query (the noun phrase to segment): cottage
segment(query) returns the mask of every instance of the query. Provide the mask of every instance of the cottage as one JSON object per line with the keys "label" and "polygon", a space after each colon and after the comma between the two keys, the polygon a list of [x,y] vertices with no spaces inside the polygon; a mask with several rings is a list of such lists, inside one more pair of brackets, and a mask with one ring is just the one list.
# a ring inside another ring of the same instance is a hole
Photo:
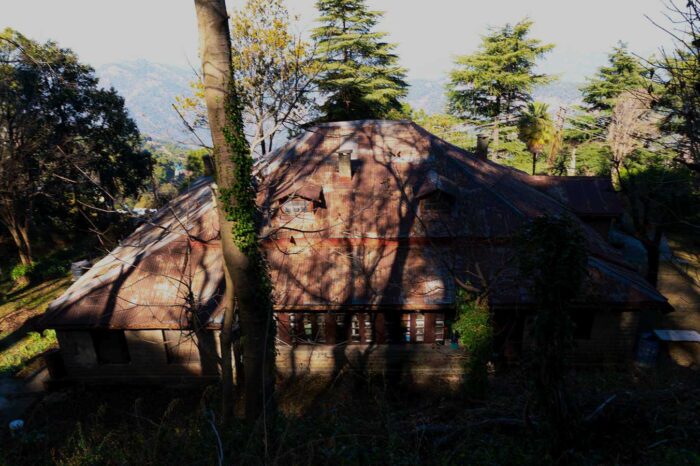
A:
{"label": "cottage", "polygon": [[[355,121],[319,125],[308,130],[258,163],[258,204],[263,214],[262,241],[273,279],[277,330],[277,365],[279,372],[331,374],[347,369],[418,376],[453,375],[459,373],[461,352],[450,343],[450,324],[454,316],[456,279],[487,288],[498,337],[497,350],[512,359],[526,347],[534,302],[525,280],[513,265],[513,236],[525,222],[540,215],[575,215],[586,235],[590,258],[585,294],[575,308],[577,348],[571,358],[581,364],[614,364],[630,359],[635,341],[640,310],[669,308],[666,299],[639,276],[605,240],[610,221],[622,211],[607,179],[536,177],[497,164],[445,142],[410,121]],[[84,380],[161,380],[165,378],[216,377],[222,307],[223,271],[212,181],[202,179],[157,213],[50,305],[44,325],[56,329],[67,376]]]}

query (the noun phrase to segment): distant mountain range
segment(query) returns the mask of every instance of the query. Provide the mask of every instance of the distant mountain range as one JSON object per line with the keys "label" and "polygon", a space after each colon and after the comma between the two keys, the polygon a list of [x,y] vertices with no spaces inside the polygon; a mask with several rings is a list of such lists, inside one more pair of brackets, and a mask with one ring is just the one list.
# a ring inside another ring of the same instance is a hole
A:
{"label": "distant mountain range", "polygon": [[[159,141],[165,141],[185,145],[194,144],[195,140],[184,127],[178,115],[172,107],[177,95],[190,95],[189,83],[196,77],[193,70],[176,66],[159,64],[144,60],[108,64],[98,67],[96,71],[101,83],[105,87],[113,87],[124,97],[128,108],[143,134]],[[446,103],[444,92],[445,80],[414,79],[410,81],[411,86],[406,100],[412,107],[422,109],[429,113],[443,113]],[[549,104],[554,112],[558,107],[580,103],[580,84],[568,82],[557,82],[537,88],[534,93],[534,98]]]}
{"label": "distant mountain range", "polygon": [[159,64],[143,60],[139,60],[102,65],[95,70],[103,87],[114,87],[124,99],[131,115],[137,123],[142,134],[147,135],[157,140],[174,142],[186,144],[194,142],[183,125],[180,118],[172,106],[177,95],[189,95],[190,91],[189,83],[196,77],[194,71],[176,66]]}

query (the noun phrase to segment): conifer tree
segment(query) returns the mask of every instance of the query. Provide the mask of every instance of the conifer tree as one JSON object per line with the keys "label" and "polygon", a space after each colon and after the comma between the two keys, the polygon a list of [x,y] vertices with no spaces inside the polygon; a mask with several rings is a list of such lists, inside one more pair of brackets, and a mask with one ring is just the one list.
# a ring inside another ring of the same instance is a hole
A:
{"label": "conifer tree", "polygon": [[318,0],[317,7],[320,13],[318,21],[322,24],[313,31],[312,37],[316,42],[321,71],[317,80],[318,88],[325,100],[321,107],[322,115],[321,119],[327,121],[337,121],[370,118],[385,118],[396,112],[402,111],[400,99],[406,95],[408,85],[405,81],[405,70],[398,65],[398,56],[394,53],[395,45],[385,42],[386,33],[374,31],[374,28],[381,17],[382,13],[368,10],[364,0]]}
{"label": "conifer tree", "polygon": [[628,91],[647,88],[649,82],[645,75],[645,70],[638,59],[628,52],[626,44],[620,42],[608,57],[609,66],[600,67],[594,77],[588,79],[587,85],[582,88],[583,100],[591,110],[612,111],[619,96]]}
{"label": "conifer tree", "polygon": [[535,85],[549,83],[553,77],[535,72],[536,61],[554,48],[554,44],[543,44],[540,40],[529,37],[533,21],[526,19],[514,25],[507,24],[483,37],[479,49],[476,53],[457,57],[454,70],[450,74],[450,82],[447,89],[449,110],[454,115],[489,121],[511,119],[531,100],[531,93]]}

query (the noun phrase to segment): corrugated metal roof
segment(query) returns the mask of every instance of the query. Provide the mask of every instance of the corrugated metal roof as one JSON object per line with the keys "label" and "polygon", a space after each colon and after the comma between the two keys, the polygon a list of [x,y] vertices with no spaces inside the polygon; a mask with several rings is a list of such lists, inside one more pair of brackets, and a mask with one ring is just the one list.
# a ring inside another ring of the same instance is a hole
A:
{"label": "corrugated metal roof", "polygon": [[43,326],[50,327],[175,328],[187,327],[192,319],[215,324],[220,316],[219,298],[223,281],[222,257],[220,249],[218,221],[213,201],[211,180],[202,179],[158,212],[152,219],[141,226],[79,279],[60,297],[51,303],[43,320]]}
{"label": "corrugated metal roof", "polygon": [[[493,306],[525,306],[531,304],[526,278],[518,276],[509,242],[524,222],[541,215],[564,215],[576,207],[541,188],[551,184],[499,165],[451,145],[410,122],[362,121],[322,125],[311,129],[256,165],[264,180],[259,187],[258,203],[265,215],[261,231],[273,279],[277,309],[325,309],[337,307],[396,307],[420,309],[451,306],[454,299],[454,276],[479,284],[482,277],[491,283]],[[50,305],[46,326],[106,326],[118,328],[170,328],[187,324],[188,295],[214,326],[220,318],[223,269],[211,184],[203,180],[161,210],[153,221],[139,229],[70,288],[66,294]],[[591,254],[586,304],[634,309],[667,306],[666,299],[623,262],[622,257],[594,230],[581,222]],[[324,197],[323,207],[291,216],[273,207],[282,194],[306,192]],[[448,211],[422,212],[418,193],[441,185],[454,193],[455,201]],[[585,202],[587,181],[579,179],[572,183],[555,179],[551,185],[572,187],[579,214],[601,211],[600,205],[615,206],[606,196]],[[341,177],[337,172],[336,151],[352,146],[352,179]],[[591,185],[606,187],[601,180]]]}
{"label": "corrugated metal roof", "polygon": [[602,216],[616,217],[623,213],[624,209],[620,199],[614,189],[610,178],[598,176],[594,177],[576,176],[567,177],[561,176],[528,176],[524,179],[532,186],[542,191],[566,205],[579,215]]}

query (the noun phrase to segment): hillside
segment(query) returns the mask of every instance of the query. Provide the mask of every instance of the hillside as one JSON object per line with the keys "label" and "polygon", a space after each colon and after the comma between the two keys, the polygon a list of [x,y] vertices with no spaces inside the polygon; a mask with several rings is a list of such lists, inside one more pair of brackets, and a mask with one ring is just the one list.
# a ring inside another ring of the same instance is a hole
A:
{"label": "hillside", "polygon": [[193,142],[191,137],[183,126],[179,117],[172,107],[177,95],[186,95],[189,91],[189,84],[195,75],[194,71],[184,68],[168,65],[159,64],[143,60],[138,60],[104,65],[97,68],[96,71],[102,85],[106,87],[113,87],[125,98],[126,104],[132,116],[136,121],[142,133],[158,140],[189,144]]}
{"label": "hillside", "polygon": [[[172,107],[176,96],[190,93],[189,83],[195,76],[195,72],[190,69],[154,63],[146,60],[137,60],[104,65],[97,68],[97,73],[103,85],[107,87],[112,86],[125,98],[127,106],[143,134],[156,140],[184,144],[193,144],[196,142],[183,126],[179,117]],[[410,81],[411,85],[407,100],[412,107],[424,110],[429,113],[444,113],[445,102],[444,89],[446,80],[415,79]],[[548,103],[554,112],[560,105],[570,105],[580,102],[579,84],[568,82],[555,82],[555,83],[537,88],[534,93],[535,99]],[[199,134],[203,139],[208,140],[207,134]]]}

